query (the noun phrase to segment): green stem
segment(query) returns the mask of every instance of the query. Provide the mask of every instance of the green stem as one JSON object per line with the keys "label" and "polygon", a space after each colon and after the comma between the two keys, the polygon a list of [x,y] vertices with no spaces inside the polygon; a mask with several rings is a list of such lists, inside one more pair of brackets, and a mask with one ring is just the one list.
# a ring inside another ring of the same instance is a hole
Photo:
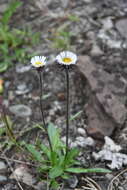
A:
{"label": "green stem", "polygon": [[48,133],[45,120],[44,115],[43,108],[42,97],[43,85],[42,74],[42,73],[39,69],[38,74],[39,74],[40,88],[40,108],[42,117],[43,125],[44,128],[48,139],[49,145],[52,152],[52,147],[50,139]]}
{"label": "green stem", "polygon": [[65,69],[66,73],[66,98],[67,98],[66,102],[67,100],[66,105],[66,153],[65,158],[67,156],[68,152],[68,144],[69,130],[69,73],[68,68]]}

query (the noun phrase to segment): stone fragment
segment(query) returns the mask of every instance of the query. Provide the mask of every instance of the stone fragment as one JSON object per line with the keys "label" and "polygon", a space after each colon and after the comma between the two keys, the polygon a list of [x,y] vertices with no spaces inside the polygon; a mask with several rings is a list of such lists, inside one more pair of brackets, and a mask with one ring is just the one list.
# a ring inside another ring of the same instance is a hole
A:
{"label": "stone fragment", "polygon": [[[94,140],[90,137],[85,138],[81,136],[78,136],[76,139],[75,144],[76,142],[77,146],[84,147],[82,148],[89,146],[94,146],[95,144]],[[72,144],[71,145],[72,147]],[[73,143],[73,145],[74,145],[74,144]]]}
{"label": "stone fragment", "polygon": [[76,187],[78,183],[78,179],[77,176],[74,175],[70,177],[67,181],[68,184],[70,188],[75,188]]}
{"label": "stone fragment", "polygon": [[91,3],[93,1],[91,0],[84,0],[85,3]]}
{"label": "stone fragment", "polygon": [[101,19],[101,23],[103,24],[103,28],[106,32],[107,31],[114,27],[114,25],[111,17],[108,17]]}
{"label": "stone fragment", "polygon": [[21,64],[17,64],[16,69],[17,74],[18,73],[22,73],[27,72],[31,69],[31,65],[28,65],[24,66]]}
{"label": "stone fragment", "polygon": [[115,144],[112,139],[108,138],[110,137],[105,137],[105,143],[102,149],[102,150],[97,153],[93,152],[93,154],[92,154],[95,160],[98,161],[98,160],[105,161],[109,161],[112,163],[108,164],[107,162],[107,166],[112,169],[120,169],[124,166],[127,165],[127,155],[122,153],[120,153],[118,152],[122,149],[121,148],[120,146]]}
{"label": "stone fragment", "polygon": [[47,183],[43,181],[42,181],[38,183],[35,188],[37,190],[46,190],[47,186]]}
{"label": "stone fragment", "polygon": [[93,45],[92,49],[90,53],[91,53],[91,56],[96,57],[103,55],[103,52],[97,44],[93,44]]}
{"label": "stone fragment", "polygon": [[86,85],[88,97],[88,103],[85,107],[85,110],[88,117],[88,123],[87,132],[91,135],[98,138],[102,138],[105,136],[110,136],[115,128],[117,127],[121,127],[124,122],[126,118],[127,112],[127,110],[121,100],[121,92],[123,95],[126,91],[127,84],[122,81],[118,81],[118,77],[116,78],[113,74],[111,75],[104,71],[101,66],[98,66],[92,62],[88,56],[83,56],[79,58],[79,60],[78,67],[80,72],[84,77],[85,81],[87,78],[87,85]]}
{"label": "stone fragment", "polygon": [[0,184],[3,184],[7,182],[7,177],[3,175],[0,175]]}
{"label": "stone fragment", "polygon": [[116,32],[112,30],[110,33],[110,36],[108,31],[108,33],[103,29],[101,29],[98,34],[97,36],[102,42],[104,44],[108,46],[109,46],[109,48],[121,49],[121,47],[125,47],[123,48],[127,47],[126,43],[122,43],[124,42],[121,40],[116,39],[116,35],[118,35],[114,33]]}
{"label": "stone fragment", "polygon": [[127,39],[127,18],[121,18],[123,19],[119,19],[118,22],[117,20],[115,25],[117,29],[121,35],[123,37]]}
{"label": "stone fragment", "polygon": [[0,161],[0,174],[3,173],[5,173],[7,169],[7,168],[6,164],[2,161]]}
{"label": "stone fragment", "polygon": [[29,107],[25,105],[20,104],[18,105],[14,105],[9,107],[10,112],[11,112],[17,116],[20,117],[24,117],[22,118],[27,117],[32,115],[32,111]]}
{"label": "stone fragment", "polygon": [[33,186],[34,182],[35,184],[35,179],[33,177],[29,172],[27,167],[23,166],[19,166],[19,167],[15,169],[13,173],[11,174],[10,179],[16,179],[16,178],[20,181],[30,186]]}
{"label": "stone fragment", "polygon": [[105,136],[104,140],[105,138],[105,143],[103,147],[105,149],[109,150],[113,152],[118,152],[122,149],[120,145],[115,144],[113,140],[110,138],[106,136]]}
{"label": "stone fragment", "polygon": [[24,83],[21,84],[17,86],[17,90],[14,92],[18,95],[22,95],[28,93],[30,90],[28,86]]}
{"label": "stone fragment", "polygon": [[78,134],[83,136],[86,137],[86,131],[82,128],[78,128],[77,130]]}

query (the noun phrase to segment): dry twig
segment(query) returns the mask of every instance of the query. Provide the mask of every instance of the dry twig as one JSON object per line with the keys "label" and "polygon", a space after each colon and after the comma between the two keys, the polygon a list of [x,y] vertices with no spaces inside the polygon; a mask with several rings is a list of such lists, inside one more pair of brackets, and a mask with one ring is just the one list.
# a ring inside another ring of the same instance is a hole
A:
{"label": "dry twig", "polygon": [[100,186],[92,179],[88,177],[82,179],[87,183],[87,186],[82,186],[84,190],[102,190]]}
{"label": "dry twig", "polygon": [[127,169],[125,169],[119,173],[113,178],[109,184],[109,185],[107,190],[113,190],[113,182],[118,179],[119,176],[126,172],[127,172]]}

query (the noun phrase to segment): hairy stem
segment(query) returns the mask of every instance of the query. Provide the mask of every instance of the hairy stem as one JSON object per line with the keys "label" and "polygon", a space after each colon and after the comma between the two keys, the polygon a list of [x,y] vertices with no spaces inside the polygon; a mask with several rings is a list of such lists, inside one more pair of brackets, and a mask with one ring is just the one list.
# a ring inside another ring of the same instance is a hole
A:
{"label": "hairy stem", "polygon": [[46,124],[44,116],[43,107],[42,98],[43,86],[42,73],[39,69],[38,73],[39,75],[40,89],[40,107],[42,118],[43,126],[45,130],[48,140],[51,151],[52,151],[52,147],[50,139],[48,133]]}
{"label": "hairy stem", "polygon": [[69,73],[68,68],[65,69],[66,73],[66,99],[67,97],[66,104],[66,157],[68,153],[68,144],[69,130]]}

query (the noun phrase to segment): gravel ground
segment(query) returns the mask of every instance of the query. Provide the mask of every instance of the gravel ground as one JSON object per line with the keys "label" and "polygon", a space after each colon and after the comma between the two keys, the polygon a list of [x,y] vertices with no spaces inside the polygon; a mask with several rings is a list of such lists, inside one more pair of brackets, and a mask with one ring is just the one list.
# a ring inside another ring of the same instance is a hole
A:
{"label": "gravel ground", "polygon": [[[41,32],[41,36],[40,43],[31,49],[31,53],[35,51],[39,54],[43,54],[48,57],[49,66],[45,69],[43,74],[44,80],[44,92],[43,97],[46,122],[53,121],[61,130],[61,135],[64,140],[65,134],[66,93],[65,72],[55,62],[55,57],[60,50],[61,49],[54,48],[52,40],[60,28],[67,28],[72,34],[70,38],[70,49],[80,55],[88,55],[96,65],[101,65],[104,71],[110,74],[114,74],[116,78],[122,77],[126,82],[127,78],[126,49],[127,51],[127,30],[126,26],[127,22],[127,2],[124,0],[117,0],[113,1],[109,0],[78,0],[80,1],[72,0],[49,0],[23,1],[23,5],[13,17],[10,23],[12,27],[31,26],[32,30],[36,32]],[[13,127],[15,132],[20,139],[32,142],[37,136],[41,139],[46,140],[43,133],[38,130],[30,129],[36,122],[41,123],[41,117],[39,107],[39,86],[37,73],[29,67],[29,62],[26,66],[21,63],[17,63],[5,73],[1,74],[0,75],[5,80],[4,102],[7,106],[9,115],[14,123]],[[80,115],[74,120],[70,122],[70,144],[75,142],[81,151],[82,152],[79,157],[84,167],[107,167],[109,161],[97,161],[93,158],[92,153],[102,150],[104,141],[94,139],[86,134],[87,120],[85,110],[85,106],[88,99],[88,95],[86,85],[88,83],[84,80],[75,67],[70,70],[70,114],[71,116],[78,112],[82,111]],[[23,155],[14,149],[4,150],[0,147],[4,159],[1,158],[0,168],[0,186],[1,190],[17,190],[21,188],[15,179],[10,179],[11,174],[18,168],[20,168],[24,164],[15,162],[14,160],[25,160],[25,154]],[[106,190],[110,182],[116,174],[125,169],[124,165],[121,169],[116,169],[110,174],[98,175],[100,174],[72,176],[72,178],[62,190],[81,190],[85,189],[84,186],[88,186],[87,176],[91,178],[97,182],[103,190]],[[113,133],[112,139],[122,147],[121,153],[127,154],[126,143],[127,138],[126,121],[124,125],[120,130]],[[29,170],[25,170],[24,173],[33,174],[34,181],[30,187],[25,180],[25,183],[19,182],[23,189],[45,189],[44,183],[39,185],[36,176],[36,174],[30,166]],[[114,180],[114,184],[112,189],[125,190],[127,189],[127,171],[117,177],[117,180]],[[0,14],[2,14],[9,1],[0,1]],[[76,20],[70,19],[70,15],[75,15]],[[124,105],[127,106],[127,101],[125,97]],[[6,137],[1,137],[0,141],[2,142]],[[29,128],[29,133],[25,130]],[[5,167],[4,172],[1,167]],[[123,96],[126,96],[126,90]],[[7,155],[7,159],[5,159],[5,155]],[[1,165],[5,162],[5,166]],[[99,189],[97,186],[95,190]]]}

